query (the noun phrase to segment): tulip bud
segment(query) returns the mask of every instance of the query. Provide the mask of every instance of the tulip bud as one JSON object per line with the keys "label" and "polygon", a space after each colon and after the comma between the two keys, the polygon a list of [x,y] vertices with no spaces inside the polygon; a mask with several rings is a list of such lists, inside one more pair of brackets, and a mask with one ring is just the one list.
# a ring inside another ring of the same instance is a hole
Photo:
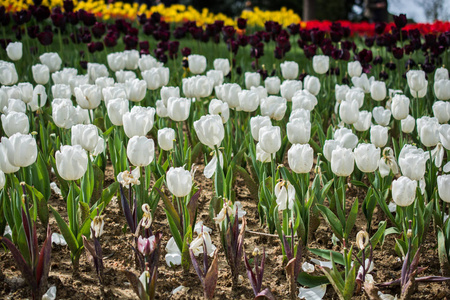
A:
{"label": "tulip bud", "polygon": [[144,167],[150,164],[153,160],[155,154],[154,145],[154,141],[143,136],[133,136],[129,141],[127,147],[127,156],[131,163],[135,166]]}
{"label": "tulip bud", "polygon": [[267,153],[271,154],[275,153],[280,149],[281,145],[281,136],[280,127],[278,126],[266,126],[259,129],[259,142],[262,150]]}
{"label": "tulip bud", "polygon": [[259,161],[263,163],[271,162],[271,156],[274,157],[275,154],[271,155],[272,154],[268,153],[263,150],[262,149],[259,142],[256,145],[256,157],[257,161]]}
{"label": "tulip bud", "polygon": [[353,124],[353,125],[355,129],[356,130],[361,132],[366,131],[371,127],[372,123],[371,121],[372,117],[372,113],[367,111],[360,111],[359,113],[359,117],[357,122]]}
{"label": "tulip bud", "polygon": [[144,98],[146,94],[146,90],[147,84],[145,80],[134,79],[132,80],[128,80],[125,84],[125,88],[127,95],[128,100],[134,102],[139,102],[144,99]]}
{"label": "tulip bud", "polygon": [[217,115],[205,115],[198,120],[193,123],[194,128],[201,143],[213,149],[217,146],[221,146],[220,145],[224,137],[224,128],[221,117]]}
{"label": "tulip bud", "polygon": [[310,111],[312,111],[314,108],[318,103],[317,98],[307,90],[300,90],[296,92],[292,98],[292,108],[293,110],[300,109],[304,109]]}
{"label": "tulip bud", "polygon": [[370,88],[370,91],[372,99],[376,101],[381,101],[385,99],[386,97],[387,92],[386,87],[386,83],[383,81],[373,81]]}
{"label": "tulip bud", "polygon": [[450,203],[450,175],[441,175],[437,177],[438,192],[441,199],[445,202]]}
{"label": "tulip bud", "polygon": [[10,59],[14,61],[17,61],[21,59],[22,57],[23,50],[23,46],[21,42],[10,42],[6,48],[6,51],[9,58]]}
{"label": "tulip bud", "polygon": [[283,181],[280,181],[276,184],[274,189],[274,193],[276,197],[276,202],[278,206],[278,211],[282,211],[287,209],[292,210],[293,206],[295,202],[295,196],[296,194],[295,189],[293,185],[286,181],[282,180]]}
{"label": "tulip bud", "polygon": [[8,158],[7,151],[7,150],[4,144],[2,143],[0,143],[0,169],[3,173],[8,174],[17,172],[20,168],[15,166],[11,164]]}
{"label": "tulip bud", "polygon": [[438,101],[436,101],[433,105],[432,107],[433,111],[433,115],[437,118],[440,124],[444,124],[448,122],[450,119],[450,102]]}
{"label": "tulip bud", "polygon": [[396,180],[392,181],[392,197],[395,203],[399,206],[405,207],[410,205],[414,202],[416,194],[417,185],[417,181],[412,180],[405,176],[402,176]]}
{"label": "tulip bud", "polygon": [[42,64],[37,64],[32,66],[32,72],[34,81],[39,84],[45,85],[49,80],[50,75],[49,70],[49,69],[46,65]]}
{"label": "tulip bud", "polygon": [[213,65],[214,63],[214,69],[222,71],[223,75],[223,76],[227,76],[229,74],[230,70],[230,64],[228,59],[220,58],[216,59],[215,58]]}
{"label": "tulip bud", "polygon": [[381,106],[376,106],[378,107],[374,107],[372,113],[373,117],[378,124],[382,126],[388,126],[390,122],[391,115],[391,111],[389,109],[385,109]]}
{"label": "tulip bud", "polygon": [[439,137],[440,141],[445,149],[450,150],[450,125],[448,124],[444,124],[439,126]]}
{"label": "tulip bud", "polygon": [[[120,70],[115,72],[116,79],[118,83],[124,83],[129,80],[133,80],[137,78],[136,73],[132,71],[131,71]],[[158,89],[159,80],[156,78],[155,77],[153,83],[157,83]],[[143,76],[144,79],[144,74],[142,74]],[[147,72],[146,70],[145,72]]]}
{"label": "tulip bud", "polygon": [[261,76],[259,73],[255,72],[246,72],[245,75],[245,83],[246,89],[250,89],[253,85],[254,86],[256,87],[260,85],[261,77]]}
{"label": "tulip bud", "polygon": [[267,91],[265,87],[261,86],[254,87],[254,86],[250,88],[250,92],[251,91],[257,94],[259,99],[263,99],[268,97],[269,96]]}
{"label": "tulip bud", "polygon": [[425,78],[425,72],[421,70],[409,70],[406,74],[407,78],[407,82],[410,89],[412,91],[418,92],[422,90],[427,87],[427,82]]}
{"label": "tulip bud", "polygon": [[283,78],[289,80],[293,80],[297,78],[298,76],[299,70],[299,66],[296,62],[290,61],[285,61],[285,62],[280,64],[281,71]]}
{"label": "tulip bud", "polygon": [[415,126],[415,118],[410,115],[408,115],[405,119],[401,120],[401,124],[402,132],[407,133],[407,134],[412,132],[414,130]]}
{"label": "tulip bud", "polygon": [[289,101],[291,101],[296,92],[301,90],[302,88],[302,82],[297,80],[285,80],[280,87],[281,95],[281,96],[285,98]]}
{"label": "tulip bud", "polygon": [[357,246],[358,246],[360,250],[364,250],[370,241],[370,239],[369,234],[365,231],[360,231],[357,233],[356,240]]}
{"label": "tulip bud", "polygon": [[47,66],[48,67],[50,72],[52,73],[56,71],[60,70],[62,62],[62,61],[58,53],[43,53],[39,58],[41,63]]}
{"label": "tulip bud", "polygon": [[135,106],[128,112],[124,113],[123,118],[123,124],[125,133],[130,139],[134,136],[144,136],[152,129],[154,122],[155,109],[150,107]]}
{"label": "tulip bud", "polygon": [[221,116],[223,124],[227,122],[229,118],[229,108],[228,103],[222,101],[217,99],[212,99],[210,102],[208,112],[212,115],[217,115]]}
{"label": "tulip bud", "polygon": [[255,92],[248,90],[243,90],[238,93],[239,103],[239,108],[244,111],[247,112],[251,112],[255,111],[258,107],[260,103],[259,97],[258,96]]}
{"label": "tulip bud", "polygon": [[159,147],[165,151],[169,151],[173,149],[173,146],[175,138],[175,130],[171,128],[163,128],[159,130],[158,131],[158,143]]}
{"label": "tulip bud", "polygon": [[348,73],[350,77],[350,78],[357,77],[361,76],[362,71],[362,67],[359,61],[355,61],[353,62],[349,62],[348,65]]}
{"label": "tulip bud", "polygon": [[118,99],[113,99],[109,100],[107,106],[106,104],[108,116],[111,121],[111,123],[117,126],[122,126],[123,124],[123,115],[128,112],[129,112],[129,101],[126,99],[120,98],[116,98]]}
{"label": "tulip bud", "polygon": [[16,133],[8,138],[4,137],[0,138],[2,143],[6,149],[7,154],[9,162],[14,166],[19,167],[26,167],[32,164],[36,161],[37,157],[37,146],[36,141],[31,135],[27,135],[19,133]]}
{"label": "tulip bud", "polygon": [[335,150],[332,151],[331,158],[331,168],[333,173],[338,176],[342,176],[346,177],[351,175],[354,169],[354,155],[351,149],[344,148],[338,145]]}
{"label": "tulip bud", "polygon": [[358,169],[365,173],[370,173],[374,172],[378,168],[378,164],[380,159],[381,150],[373,144],[359,144],[354,150],[355,161]]}
{"label": "tulip bud", "polygon": [[206,70],[207,62],[206,57],[201,55],[193,54],[192,54],[188,56],[189,68],[189,69],[192,73],[197,75],[202,73]]}
{"label": "tulip bud", "polygon": [[56,165],[58,173],[64,180],[77,180],[81,178],[85,173],[87,169],[88,161],[88,157],[85,150],[79,145],[70,146],[68,145],[63,145],[60,150],[55,153]]}
{"label": "tulip bud", "polygon": [[309,144],[299,145],[301,144],[294,144],[288,151],[288,162],[289,166],[293,172],[298,173],[308,173],[311,171],[313,164],[313,158],[314,152],[312,148]]}
{"label": "tulip bud", "polygon": [[434,86],[434,91],[437,99],[442,100],[449,100],[450,98],[450,80],[449,80],[441,79],[443,80],[435,81]]}
{"label": "tulip bud", "polygon": [[100,88],[95,85],[84,84],[82,85],[74,88],[74,92],[75,94],[76,100],[79,106],[85,109],[93,109],[97,108],[100,104],[102,95],[101,96],[101,92]]}
{"label": "tulip bud", "polygon": [[270,118],[267,116],[255,116],[250,119],[250,124],[252,136],[255,141],[259,141],[259,132],[261,128],[267,126],[271,126],[272,124]]}
{"label": "tulip bud", "polygon": [[317,96],[320,90],[321,86],[320,82],[318,78],[314,76],[309,76],[309,75],[305,77],[303,83],[304,81],[304,89],[308,90],[309,92],[315,96]]}
{"label": "tulip bud", "polygon": [[168,112],[168,116],[174,121],[185,121],[189,116],[190,110],[191,100],[186,98],[182,98],[170,97],[168,100],[167,110]]}
{"label": "tulip bud", "polygon": [[409,112],[409,108],[410,102],[409,98],[403,95],[396,94],[392,99],[391,111],[393,116],[396,120],[402,120],[406,118],[408,116]]}
{"label": "tulip bud", "polygon": [[29,121],[27,116],[25,113],[12,111],[6,115],[1,115],[1,121],[5,134],[9,137],[16,133],[27,134],[29,133]]}
{"label": "tulip bud", "polygon": [[261,100],[260,108],[261,110],[261,114],[264,116],[268,116],[273,119],[278,121],[282,119],[283,119],[284,116],[287,109],[287,102],[285,98],[276,96],[269,96],[269,97]]}
{"label": "tulip bud", "polygon": [[175,168],[171,167],[166,175],[166,180],[167,186],[169,190],[174,196],[178,197],[182,197],[187,196],[190,192],[192,188],[192,177],[190,172],[182,167]]}
{"label": "tulip bud", "polygon": [[441,68],[437,68],[435,72],[434,79],[435,82],[441,80],[449,80],[449,73],[447,69],[448,68],[442,67]]}
{"label": "tulip bud", "polygon": [[431,118],[427,116],[425,116],[416,120],[417,126],[417,131],[419,135],[422,144],[426,146],[427,147],[431,147],[436,146],[439,141],[439,123],[437,119],[438,118]]}
{"label": "tulip bud", "polygon": [[311,133],[311,124],[309,120],[305,119],[297,118],[287,123],[287,134],[289,142],[293,144],[306,144],[309,142]]}
{"label": "tulip bud", "polygon": [[111,87],[107,87],[102,89],[102,95],[106,106],[110,100],[120,98],[124,99],[128,99],[127,93],[125,89],[125,84],[120,84],[122,85],[116,85]]}
{"label": "tulip bud", "polygon": [[134,70],[138,68],[139,56],[139,51],[134,49],[132,50],[126,50],[123,52],[125,56],[125,68],[130,70]]}
{"label": "tulip bud", "polygon": [[217,86],[223,84],[224,78],[222,71],[218,70],[211,70],[207,72],[206,76],[211,79],[213,80],[213,86]]}
{"label": "tulip bud", "polygon": [[342,121],[347,124],[353,124],[359,121],[359,104],[357,100],[345,100],[340,104],[339,111],[339,115]]}
{"label": "tulip bud", "polygon": [[98,130],[96,126],[91,124],[87,125],[80,124],[74,125],[71,129],[71,139],[72,145],[80,145],[84,149],[89,152],[93,152],[97,145],[99,139]]}
{"label": "tulip bud", "polygon": [[143,238],[140,236],[139,236],[137,244],[138,246],[138,251],[145,257],[149,256],[156,248],[156,240],[154,235],[153,235],[148,238]]}
{"label": "tulip bud", "polygon": [[370,137],[371,143],[380,148],[384,147],[387,143],[388,139],[388,129],[389,128],[378,125],[372,125],[371,128],[370,133]]}
{"label": "tulip bud", "polygon": [[329,69],[329,57],[324,55],[315,55],[313,58],[313,68],[316,73],[321,74],[325,74]]}
{"label": "tulip bud", "polygon": [[268,94],[270,94],[275,95],[279,93],[280,89],[281,82],[278,76],[275,76],[271,77],[267,77],[264,82],[266,90],[267,90]]}
{"label": "tulip bud", "polygon": [[104,223],[104,216],[95,216],[91,223],[91,227],[90,225],[92,235],[96,238],[98,239],[103,233]]}
{"label": "tulip bud", "polygon": [[353,135],[352,130],[351,130],[347,128],[343,128],[336,130],[334,134],[334,139],[340,143],[340,146],[349,149],[354,149],[356,146],[358,142],[358,138],[354,133]]}

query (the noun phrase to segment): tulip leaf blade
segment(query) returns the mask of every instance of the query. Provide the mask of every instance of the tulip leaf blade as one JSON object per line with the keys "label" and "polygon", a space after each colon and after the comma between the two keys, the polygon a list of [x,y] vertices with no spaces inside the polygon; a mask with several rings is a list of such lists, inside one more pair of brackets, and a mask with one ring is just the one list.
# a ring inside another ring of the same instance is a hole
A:
{"label": "tulip leaf blade", "polygon": [[352,228],[353,228],[356,221],[357,216],[358,212],[359,202],[357,198],[356,198],[350,210],[349,214],[345,223],[345,229],[344,238],[346,238],[347,239],[351,232]]}
{"label": "tulip leaf blade", "polygon": [[33,178],[33,185],[37,191],[38,190],[45,198],[47,202],[50,197],[51,193],[50,182],[47,169],[47,165],[44,160],[41,153],[38,153],[37,159],[35,163],[31,165],[31,170]]}
{"label": "tulip leaf blade", "polygon": [[172,216],[167,210],[168,209],[164,209],[165,212],[168,220],[170,230],[179,249],[183,249],[183,241],[179,230]]}
{"label": "tulip leaf blade", "polygon": [[69,248],[72,253],[76,253],[79,247],[74,235],[60,215],[51,205],[50,208],[54,217],[63,236],[67,243]]}
{"label": "tulip leaf blade", "polygon": [[342,225],[340,221],[336,215],[327,207],[323,205],[317,203],[317,207],[320,211],[326,220],[330,225],[333,232],[339,240],[343,240],[343,230]]}

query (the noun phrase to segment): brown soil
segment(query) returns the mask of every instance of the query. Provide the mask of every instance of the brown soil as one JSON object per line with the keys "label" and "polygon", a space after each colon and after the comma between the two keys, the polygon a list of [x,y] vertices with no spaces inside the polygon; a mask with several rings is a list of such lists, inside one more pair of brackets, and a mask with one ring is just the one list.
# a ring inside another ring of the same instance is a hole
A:
{"label": "brown soil", "polygon": [[[104,293],[102,294],[94,268],[83,254],[80,263],[80,279],[73,279],[69,248],[53,245],[49,285],[57,285],[57,299],[138,299],[122,271],[126,269],[135,270],[133,255],[130,245],[131,234],[122,232],[126,221],[115,197],[104,212],[106,216],[105,232],[101,239],[105,261],[105,280]],[[151,228],[163,231],[162,251],[157,284],[157,299],[203,299],[203,292],[198,278],[192,266],[188,276],[184,276],[180,266],[172,270],[164,263],[165,245],[171,236],[165,215],[160,205]],[[203,168],[201,165],[195,175],[195,181],[202,189],[199,205],[198,221],[202,220],[206,226],[213,228],[212,241],[219,249],[219,277],[214,299],[253,299],[253,293],[243,265],[240,272],[244,279],[237,291],[232,291],[231,285],[232,281],[228,266],[221,247],[218,230],[208,214],[209,202],[213,193],[213,182],[203,177]],[[246,232],[245,247],[247,253],[251,253],[255,246],[266,251],[266,263],[263,288],[269,287],[276,299],[288,299],[289,295],[279,238]],[[6,299],[25,299],[31,296],[15,265],[11,255],[0,248],[0,297]],[[398,278],[401,270],[401,263],[394,250],[395,236],[389,235],[382,247],[378,246],[374,252],[375,268],[372,273],[376,282],[384,282]],[[239,177],[236,183],[236,197],[242,203],[247,213],[247,225],[249,230],[268,234],[266,229],[260,225],[256,203]],[[431,228],[424,245],[420,265],[428,267],[423,275],[440,275],[440,271],[435,234]],[[411,299],[450,299],[450,290],[445,283],[421,284]],[[342,250],[331,242],[331,230],[322,218],[321,223],[311,240],[309,247],[327,249]],[[362,201],[365,191],[350,185],[347,195],[349,206],[356,197]],[[49,203],[61,213],[65,212],[65,201],[53,193]],[[350,242],[354,242],[354,235],[366,225],[364,215],[360,213]],[[373,224],[374,228],[384,217],[382,211],[375,211]],[[338,299],[337,295],[329,284],[325,299]],[[394,295],[400,293],[400,287],[381,290]],[[171,296],[171,291],[181,285],[188,289]],[[52,232],[60,232],[52,217],[50,221]],[[109,169],[106,185],[114,180]],[[369,299],[364,295],[356,295],[354,299]],[[322,275],[316,270],[315,275]],[[44,230],[40,228],[41,237]],[[310,258],[315,256],[308,252]]]}

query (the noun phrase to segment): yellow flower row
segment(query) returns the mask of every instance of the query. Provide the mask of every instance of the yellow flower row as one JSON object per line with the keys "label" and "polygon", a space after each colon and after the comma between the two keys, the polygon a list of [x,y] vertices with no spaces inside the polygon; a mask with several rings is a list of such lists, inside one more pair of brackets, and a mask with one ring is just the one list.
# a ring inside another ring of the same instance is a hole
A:
{"label": "yellow flower row", "polygon": [[[176,4],[166,7],[162,4],[149,7],[145,4],[140,5],[136,3],[131,4],[118,1],[113,3],[108,4],[101,0],[92,0],[82,1],[74,0],[75,10],[83,9],[107,20],[113,17],[122,17],[134,20],[137,15],[146,13],[148,17],[155,12],[160,13],[166,22],[196,21],[198,26],[214,22],[216,20],[220,20],[224,21],[225,25],[231,25],[236,26],[236,19],[233,19],[223,14],[214,14],[205,8],[199,11],[191,6]],[[247,19],[249,26],[264,26],[264,22],[269,20],[278,22],[284,26],[300,22],[300,18],[296,13],[283,7],[278,11],[262,11],[256,6],[253,11],[248,10],[242,12],[240,17]],[[5,6],[10,11],[17,11],[28,8],[28,6],[33,4],[33,0],[25,0],[21,1],[13,0],[0,0],[0,6]],[[51,7],[63,6],[63,0],[43,0],[42,4]]]}

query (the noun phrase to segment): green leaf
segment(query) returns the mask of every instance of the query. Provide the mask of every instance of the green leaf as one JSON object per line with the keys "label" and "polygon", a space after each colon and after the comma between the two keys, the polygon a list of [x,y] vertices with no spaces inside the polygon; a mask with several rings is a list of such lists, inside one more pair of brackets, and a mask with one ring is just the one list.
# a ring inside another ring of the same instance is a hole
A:
{"label": "green leaf", "polygon": [[358,199],[356,199],[352,206],[349,214],[345,224],[346,227],[345,232],[345,237],[347,240],[355,223],[357,217],[358,211],[359,202]]}
{"label": "green leaf", "polygon": [[43,195],[35,188],[30,186],[27,184],[26,186],[29,192],[32,196],[36,203],[38,216],[41,222],[45,229],[47,227],[49,219],[49,215],[47,202]]}
{"label": "green leaf", "polygon": [[76,253],[79,247],[79,246],[72,232],[62,218],[58,212],[51,206],[50,207],[50,208],[55,219],[61,232],[61,233],[66,241],[70,250],[72,254]]}
{"label": "green leaf", "polygon": [[33,178],[33,186],[45,197],[46,201],[50,198],[51,193],[50,182],[48,174],[47,166],[41,154],[42,153],[39,153],[36,161],[37,162],[32,165],[31,166],[31,170]]}
{"label": "green leaf", "polygon": [[323,205],[319,204],[317,204],[317,208],[319,209],[323,216],[331,227],[331,228],[333,232],[339,240],[343,240],[343,229],[341,223],[335,214],[327,207]]}
{"label": "green leaf", "polygon": [[333,255],[333,259],[335,263],[337,263],[341,265],[344,265],[344,259],[343,254],[339,253],[339,252],[323,249],[317,249],[309,248],[311,249],[307,249],[312,253],[315,254],[327,260],[331,260],[331,254]]}
{"label": "green leaf", "polygon": [[168,221],[170,230],[173,236],[178,248],[181,249],[183,249],[183,240],[180,233],[180,230],[176,224],[171,214],[165,209],[163,210],[165,211]]}
{"label": "green leaf", "polygon": [[314,276],[309,274],[305,272],[300,272],[300,273],[297,279],[297,282],[304,286],[313,287],[320,286],[318,285],[326,284],[330,283],[327,277],[325,276]]}

